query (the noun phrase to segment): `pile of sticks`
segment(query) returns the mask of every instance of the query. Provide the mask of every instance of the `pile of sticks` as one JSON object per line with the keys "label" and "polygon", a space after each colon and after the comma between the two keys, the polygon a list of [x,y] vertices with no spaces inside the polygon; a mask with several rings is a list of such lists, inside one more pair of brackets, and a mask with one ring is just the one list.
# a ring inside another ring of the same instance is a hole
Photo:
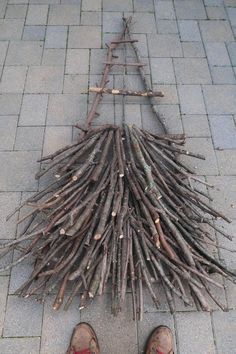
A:
{"label": "pile of sticks", "polygon": [[[116,315],[123,309],[127,288],[131,289],[132,294],[134,319],[141,319],[143,311],[143,283],[147,287],[155,305],[159,308],[160,302],[155,290],[155,283],[160,282],[164,288],[171,311],[174,311],[174,295],[183,300],[187,306],[194,301],[197,307],[204,310],[211,310],[206,297],[210,296],[223,310],[223,305],[215,298],[210,286],[224,287],[211,278],[210,273],[216,273],[234,282],[235,274],[224,266],[207,251],[205,244],[214,244],[211,234],[205,230],[204,223],[231,239],[229,235],[216,226],[213,219],[221,218],[230,223],[229,219],[211,206],[209,195],[195,186],[195,181],[209,186],[206,182],[199,180],[189,168],[179,161],[178,157],[183,154],[204,160],[202,155],[192,153],[182,148],[185,140],[184,135],[162,134],[153,134],[137,127],[124,125],[120,127],[108,124],[95,128],[90,128],[102,95],[98,91],[84,127],[78,126],[81,131],[78,141],[59,150],[53,154],[42,158],[40,162],[49,162],[35,177],[39,178],[49,171],[53,171],[55,179],[49,186],[24,202],[18,210],[25,205],[32,206],[32,211],[23,217],[19,222],[28,221],[24,231],[18,238],[0,246],[3,255],[15,249],[21,252],[21,256],[0,270],[5,270],[33,256],[35,260],[34,268],[29,278],[16,292],[21,296],[26,297],[35,294],[40,301],[44,301],[47,295],[58,289],[53,307],[56,311],[63,305],[66,310],[74,298],[80,294],[80,309],[86,307],[97,294],[102,295],[111,279],[112,313]],[[130,42],[138,54],[129,32],[130,19],[124,21],[124,30],[119,41],[112,42],[108,49],[108,56],[100,86],[102,91],[105,87],[112,59],[112,52],[119,43]],[[145,91],[151,91],[144,80]],[[142,77],[142,65],[138,67]],[[166,130],[165,122],[161,123]]]}

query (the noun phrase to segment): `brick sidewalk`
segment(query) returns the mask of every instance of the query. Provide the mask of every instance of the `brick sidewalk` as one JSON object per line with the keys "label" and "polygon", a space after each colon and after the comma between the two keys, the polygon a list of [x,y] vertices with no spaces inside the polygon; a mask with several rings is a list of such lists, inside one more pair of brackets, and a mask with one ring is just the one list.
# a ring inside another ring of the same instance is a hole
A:
{"label": "brick sidewalk", "polygon": [[[200,152],[207,157],[206,161],[189,161],[200,176],[204,176],[209,183],[215,184],[216,188],[210,191],[216,205],[235,221],[225,227],[234,235],[236,230],[236,6],[236,0],[102,0],[0,0],[0,211],[1,240],[5,241],[16,237],[18,214],[5,224],[5,216],[27,196],[45,185],[46,177],[38,184],[33,177],[38,168],[36,161],[42,154],[46,154],[72,141],[76,134],[71,126],[76,122],[83,121],[93,96],[78,94],[99,80],[106,51],[104,44],[121,31],[121,16],[134,13],[133,33],[138,40],[141,52],[154,88],[163,90],[166,97],[158,99],[160,112],[166,117],[170,131],[176,133],[184,131],[188,136],[187,144],[193,151]],[[169,325],[175,333],[176,352],[180,354],[236,354],[236,287],[227,282],[222,293],[216,289],[219,299],[230,308],[229,312],[222,313],[213,305],[213,313],[197,312],[194,307],[186,308],[176,299],[176,313],[173,317],[169,312],[164,295],[157,286],[163,304],[158,312],[147,295],[143,322],[137,323],[132,322],[131,303],[129,297],[126,305],[128,310],[115,319],[110,315],[108,298],[98,298],[92,306],[80,314],[76,300],[68,312],[53,313],[50,307],[52,298],[42,306],[33,300],[18,299],[13,293],[31,271],[31,264],[26,263],[0,276],[0,354],[64,354],[73,326],[81,320],[90,322],[96,329],[103,354],[123,354],[142,353],[147,336],[154,327],[161,324]],[[133,97],[126,100],[126,122],[135,123],[152,130],[157,130],[147,100]],[[121,97],[105,96],[95,125],[110,122],[120,123],[122,114]],[[125,84],[130,88],[143,89],[135,68],[129,69]],[[236,254],[221,250],[217,255],[232,268],[236,270]],[[113,68],[109,86],[122,87],[122,69]],[[236,237],[232,243],[215,234],[217,244],[236,249]],[[128,60],[132,60],[133,53],[127,49]],[[123,53],[119,50],[121,61]]]}

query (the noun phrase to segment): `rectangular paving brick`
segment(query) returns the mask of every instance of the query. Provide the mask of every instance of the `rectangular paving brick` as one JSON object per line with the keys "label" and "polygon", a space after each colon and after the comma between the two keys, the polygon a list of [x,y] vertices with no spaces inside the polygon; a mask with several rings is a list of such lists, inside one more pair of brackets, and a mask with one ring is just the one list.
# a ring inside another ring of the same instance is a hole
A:
{"label": "rectangular paving brick", "polygon": [[204,41],[209,42],[217,42],[232,41],[233,39],[233,34],[231,29],[227,21],[221,20],[212,20],[210,21],[200,21],[199,23],[202,36]]}
{"label": "rectangular paving brick", "polygon": [[0,116],[0,137],[1,135],[0,144],[0,150],[12,150],[14,145],[15,138],[17,126],[18,117],[16,116]]}
{"label": "rectangular paving brick", "polygon": [[232,26],[236,26],[236,8],[230,7],[229,8],[228,6],[227,11],[229,18],[229,20]]}
{"label": "rectangular paving brick", "polygon": [[35,173],[38,171],[38,165],[36,161],[39,157],[39,153],[35,151],[28,152],[26,151],[23,152],[19,151],[14,151],[10,152],[0,152],[0,162],[5,168],[0,170],[0,190],[11,191],[33,191],[37,190],[37,183],[34,178]]}
{"label": "rectangular paving brick", "polygon": [[65,93],[79,95],[88,89],[88,75],[65,75],[64,80],[64,84],[63,93]]}
{"label": "rectangular paving brick", "polygon": [[60,148],[66,145],[71,143],[72,137],[72,128],[69,126],[62,126],[58,127],[52,126],[54,127],[46,127],[43,151],[43,155],[46,155],[54,152]]}
{"label": "rectangular paving brick", "polygon": [[79,4],[75,4],[75,5],[71,4],[67,5],[62,4],[60,5],[52,5],[50,6],[48,22],[49,25],[79,25],[80,23],[80,8]]}
{"label": "rectangular paving brick", "polygon": [[182,354],[195,354],[199,352],[203,354],[210,353],[215,354],[214,342],[211,324],[210,314],[205,312],[186,312],[182,313],[177,313],[176,318],[178,337],[178,342],[179,352]]}
{"label": "rectangular paving brick", "polygon": [[19,192],[1,192],[0,195],[0,208],[1,212],[0,216],[1,236],[2,239],[14,239],[16,236],[16,230],[17,226],[16,224],[18,216],[18,212],[8,221],[6,221],[6,217],[12,212],[13,212],[16,207],[19,206],[21,196]]}
{"label": "rectangular paving brick", "polygon": [[[9,291],[8,291],[10,295],[14,295],[14,294],[29,278],[32,273],[34,261],[33,257],[29,257],[26,261],[19,264],[11,270],[11,274],[9,287]],[[15,260],[21,256],[20,252],[14,251],[14,255],[13,259]],[[23,232],[23,224],[22,227],[18,227],[18,234],[22,234],[20,233]],[[27,212],[33,211],[32,210],[32,208],[27,208]],[[27,214],[21,213],[20,213],[20,217],[24,217],[22,216]],[[21,232],[19,232],[19,229],[21,229]]]}
{"label": "rectangular paving brick", "polygon": [[[0,279],[0,332],[2,336],[2,334],[4,321],[5,315],[5,310],[7,299],[8,288],[9,282],[9,277],[3,276],[1,276]],[[1,340],[0,342],[0,350],[1,348]]]}
{"label": "rectangular paving brick", "polygon": [[42,60],[42,65],[47,65],[52,66],[50,65],[57,66],[64,66],[65,64],[66,49],[55,49],[47,48],[49,49],[44,49]]}
{"label": "rectangular paving brick", "polygon": [[5,61],[7,51],[8,47],[8,41],[1,41],[0,44],[0,65],[3,65]]}
{"label": "rectangular paving brick", "polygon": [[84,0],[82,4],[82,11],[101,11],[101,0]]}
{"label": "rectangular paving brick", "polygon": [[208,6],[210,7],[206,7],[206,10],[208,18],[212,20],[213,19],[227,19],[227,15],[224,7],[222,6]]}
{"label": "rectangular paving brick", "polygon": [[44,40],[45,36],[46,26],[34,26],[28,25],[30,26],[24,26],[23,36],[23,40],[37,40],[39,41]]}
{"label": "rectangular paving brick", "polygon": [[69,31],[68,48],[100,48],[101,46],[101,27],[99,26],[70,26]]}
{"label": "rectangular paving brick", "polygon": [[103,12],[103,32],[115,33],[119,33],[122,31],[123,25],[121,21],[122,16],[122,12]]}
{"label": "rectangular paving brick", "polygon": [[171,20],[175,19],[175,14],[174,7],[172,1],[157,1],[159,2],[155,2],[155,6],[156,18],[159,19],[173,19]]}
{"label": "rectangular paving brick", "polygon": [[62,49],[66,48],[67,36],[67,26],[47,26],[46,36],[45,43],[45,48],[62,48]]}
{"label": "rectangular paving brick", "polygon": [[202,42],[182,42],[182,45],[184,57],[191,57],[196,58],[201,57],[205,57],[205,51]]}
{"label": "rectangular paving brick", "polygon": [[133,7],[132,0],[119,0],[119,2],[115,0],[104,0],[103,3],[103,11],[132,11],[133,9]]}
{"label": "rectangular paving brick", "polygon": [[22,33],[24,24],[24,20],[22,19],[0,19],[0,40],[16,40],[21,38]]}
{"label": "rectangular paving brick", "polygon": [[185,133],[188,137],[207,137],[211,136],[211,134],[207,117],[207,115],[182,115],[182,119]]}
{"label": "rectangular paving brick", "polygon": [[182,20],[180,21],[179,22],[180,36],[182,41],[201,41],[201,38],[199,30],[197,21],[189,20]]}
{"label": "rectangular paving brick", "polygon": [[178,19],[189,19],[187,20],[194,19],[204,19],[206,18],[206,14],[203,2],[202,1],[188,0],[185,0],[181,1],[176,1],[175,4],[176,14]]}
{"label": "rectangular paving brick", "polygon": [[33,126],[44,125],[45,123],[47,107],[48,97],[47,95],[35,95],[25,94],[23,97],[22,106],[19,121],[19,125],[22,126]]}
{"label": "rectangular paving brick", "polygon": [[156,26],[155,17],[153,13],[142,13],[139,12],[135,13],[126,13],[125,16],[128,17],[132,15],[133,22],[132,25],[132,33],[156,33],[157,31]]}
{"label": "rectangular paving brick", "polygon": [[236,66],[236,43],[234,42],[229,42],[227,46],[228,50],[232,65],[235,66]]}
{"label": "rectangular paving brick", "polygon": [[26,82],[25,91],[27,93],[58,93],[62,92],[63,82],[64,68],[59,66],[30,66],[29,69]]}
{"label": "rectangular paving brick", "polygon": [[216,151],[217,161],[218,159],[219,170],[221,175],[236,175],[236,149],[232,150],[228,150]]}
{"label": "rectangular paving brick", "polygon": [[14,115],[19,114],[21,105],[22,95],[20,94],[14,94],[11,93],[7,94],[0,94],[0,111],[2,115]]}
{"label": "rectangular paving brick", "polygon": [[157,23],[157,32],[160,34],[177,34],[178,32],[177,21],[175,20],[158,20]]}
{"label": "rectangular paving brick", "polygon": [[39,41],[11,41],[6,59],[6,65],[38,65],[41,63],[41,59],[43,47],[43,43]]}
{"label": "rectangular paving brick", "polygon": [[135,11],[139,12],[137,11],[144,12],[149,11],[153,12],[154,10],[153,1],[151,0],[146,0],[144,3],[143,0],[134,0],[133,5],[134,3],[134,11]]}
{"label": "rectangular paving brick", "polygon": [[205,45],[207,57],[208,61],[210,65],[219,66],[225,66],[230,65],[230,62],[227,50],[224,42],[207,42]]}
{"label": "rectangular paving brick", "polygon": [[151,58],[151,65],[152,79],[153,83],[166,84],[175,84],[175,77],[172,59],[168,58]]}
{"label": "rectangular paving brick", "polygon": [[[100,115],[94,119],[93,126],[99,126],[97,125],[107,124],[107,122],[111,122],[109,123],[114,124],[114,117],[115,111],[116,113],[116,122],[115,122],[117,125],[121,125],[122,117],[122,112],[121,105],[117,104],[117,107],[113,107],[115,106],[112,104],[107,103],[102,105],[98,108],[98,112]],[[91,107],[91,105],[89,105],[88,109],[92,108]],[[116,110],[114,109],[117,108]]]}
{"label": "rectangular paving brick", "polygon": [[29,5],[26,20],[26,24],[29,25],[46,25],[47,23],[48,5]]}
{"label": "rectangular paving brick", "polygon": [[6,10],[5,17],[5,18],[14,19],[24,19],[26,16],[27,9],[27,5],[21,4],[16,5],[12,4],[14,5],[8,5]]}
{"label": "rectangular paving brick", "polygon": [[3,71],[2,78],[0,84],[0,93],[22,93],[24,89],[25,82],[27,70],[27,67],[23,66],[5,66]]}
{"label": "rectangular paving brick", "polygon": [[208,114],[224,115],[225,114],[235,114],[236,112],[236,86],[234,85],[204,85],[203,88],[203,92],[206,104],[206,107]]}
{"label": "rectangular paving brick", "polygon": [[14,149],[18,151],[25,150],[29,151],[33,151],[36,150],[41,151],[43,142],[44,127],[18,127],[17,131],[15,144]]}
{"label": "rectangular paving brick", "polygon": [[211,78],[208,66],[206,59],[200,58],[175,58],[174,61],[175,72],[176,74],[177,83],[182,84],[204,84],[211,83]]}
{"label": "rectangular paving brick", "polygon": [[14,350],[14,352],[18,352],[22,354],[28,354],[32,351],[32,347],[34,350],[34,354],[39,354],[40,346],[40,337],[30,338],[24,337],[26,338],[2,338],[0,342],[0,351],[5,354],[11,354]]}
{"label": "rectangular paving brick", "polygon": [[102,19],[102,13],[97,11],[98,12],[93,11],[95,12],[87,11],[83,11],[85,12],[81,12],[81,25],[86,25],[97,26],[101,25]]}
{"label": "rectangular paving brick", "polygon": [[43,311],[43,305],[40,304],[33,299],[27,299],[20,298],[16,296],[9,296],[7,303],[6,314],[4,326],[4,337],[14,337],[29,336],[27,337],[36,336],[40,336],[41,334],[42,315]]}
{"label": "rectangular paving brick", "polygon": [[89,50],[87,49],[69,49],[67,50],[66,61],[66,68],[65,70],[66,74],[87,74],[89,69]]}
{"label": "rectangular paving brick", "polygon": [[179,100],[178,96],[177,89],[176,85],[170,84],[172,85],[160,84],[153,84],[153,90],[159,90],[163,92],[164,93],[164,97],[158,98],[157,96],[156,101],[158,105],[160,105],[164,104],[165,105],[169,104],[174,105],[179,104]]}
{"label": "rectangular paving brick", "polygon": [[236,310],[232,310],[228,312],[214,312],[212,316],[213,318],[213,326],[215,333],[216,346],[218,351],[218,353],[230,353],[234,351],[235,349],[235,342],[236,320]]}
{"label": "rectangular paving brick", "polygon": [[182,57],[182,50],[179,38],[179,36],[174,34],[152,34],[148,35],[148,44],[151,58],[152,57]]}
{"label": "rectangular paving brick", "polygon": [[236,82],[235,74],[231,66],[227,67],[213,67],[211,68],[212,80],[214,84],[235,84]]}
{"label": "rectangular paving brick", "polygon": [[180,103],[181,112],[184,114],[205,114],[206,112],[202,93],[201,88],[199,85],[179,85],[177,88],[179,93]]}

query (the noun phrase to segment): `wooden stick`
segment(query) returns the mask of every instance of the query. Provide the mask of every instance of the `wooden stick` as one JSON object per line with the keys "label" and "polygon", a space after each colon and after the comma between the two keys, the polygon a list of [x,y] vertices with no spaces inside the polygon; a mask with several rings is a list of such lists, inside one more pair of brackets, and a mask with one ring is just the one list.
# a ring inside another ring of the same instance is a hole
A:
{"label": "wooden stick", "polygon": [[121,95],[128,96],[132,96],[151,97],[164,97],[164,93],[161,91],[136,91],[132,90],[116,89],[105,88],[95,87],[90,87],[88,91],[91,92],[103,94]]}

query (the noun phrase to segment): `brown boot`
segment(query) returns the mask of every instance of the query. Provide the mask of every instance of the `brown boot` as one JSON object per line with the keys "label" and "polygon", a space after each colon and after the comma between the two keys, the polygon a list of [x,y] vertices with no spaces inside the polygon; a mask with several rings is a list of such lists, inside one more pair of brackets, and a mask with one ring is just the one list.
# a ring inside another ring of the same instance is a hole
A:
{"label": "brown boot", "polygon": [[156,328],[155,328],[148,340],[146,350],[146,354],[174,354],[173,345],[173,338],[171,330],[166,326],[160,326]]}
{"label": "brown boot", "polygon": [[73,333],[71,339],[70,344],[66,353],[67,354],[100,354],[100,350],[97,337],[93,329],[89,324],[85,323],[80,323],[74,328]]}

